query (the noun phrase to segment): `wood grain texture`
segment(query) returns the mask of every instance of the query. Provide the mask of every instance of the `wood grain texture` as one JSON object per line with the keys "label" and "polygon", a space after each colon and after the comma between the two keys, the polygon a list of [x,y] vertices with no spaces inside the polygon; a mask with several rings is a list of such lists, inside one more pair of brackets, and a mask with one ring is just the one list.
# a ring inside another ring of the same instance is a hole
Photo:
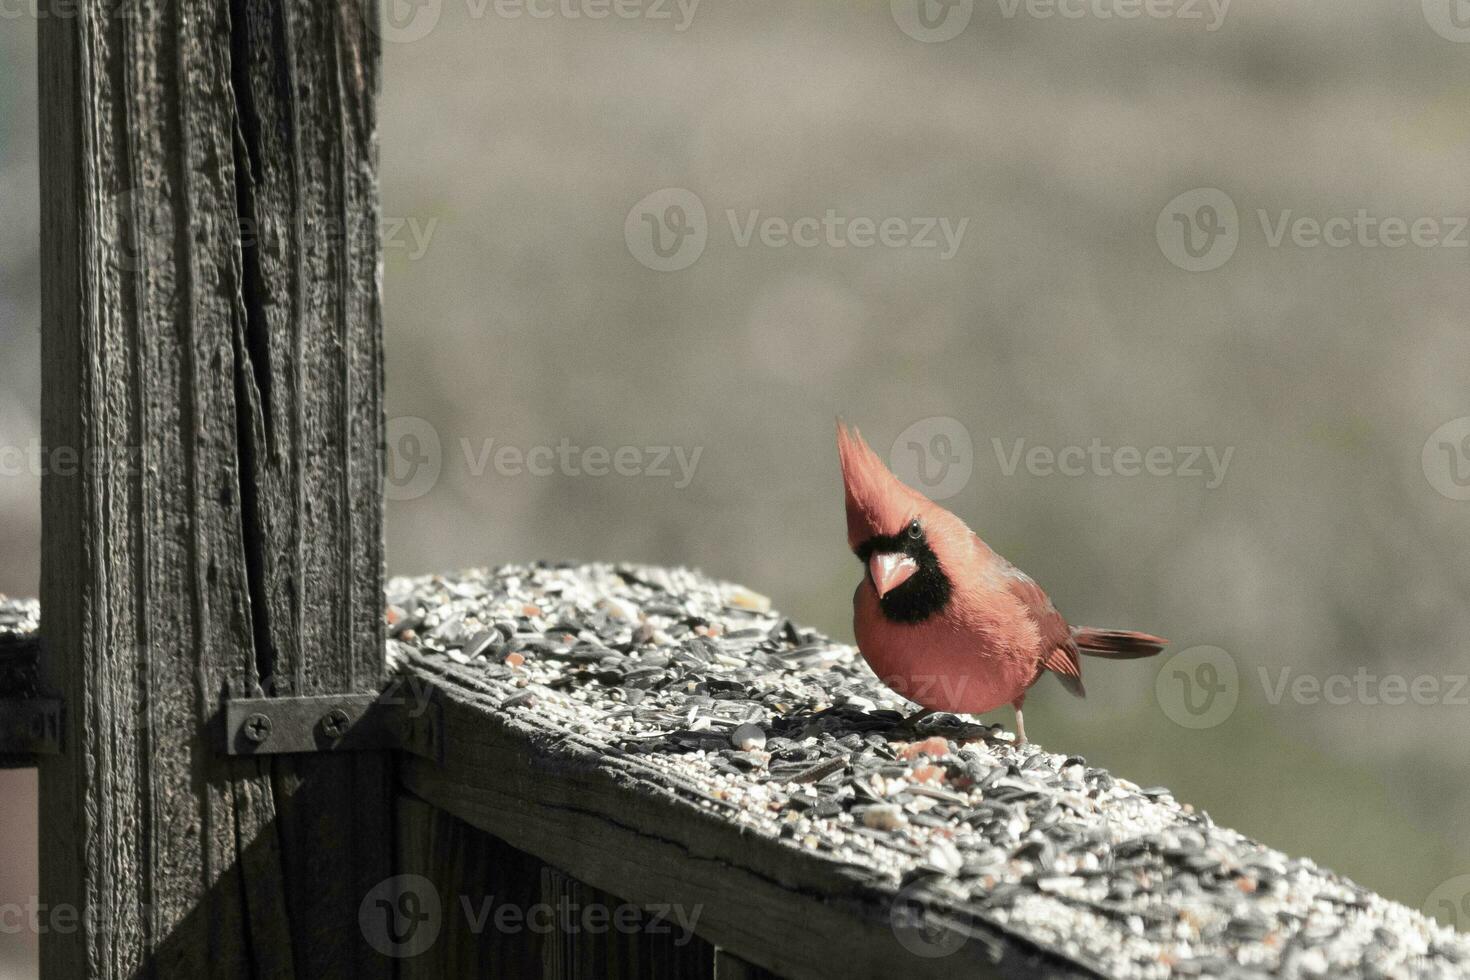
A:
{"label": "wood grain texture", "polygon": [[919,957],[901,944],[891,926],[892,886],[873,879],[869,870],[805,854],[682,797],[657,771],[630,754],[608,753],[570,731],[540,727],[498,711],[500,696],[474,674],[444,659],[414,654],[404,664],[416,682],[430,687],[442,710],[444,764],[406,757],[400,767],[406,789],[423,800],[593,886],[635,903],[676,903],[699,912],[698,936],[764,970],[795,978],[891,976],[949,978],[958,975],[1007,978],[1095,976],[1076,963],[1042,949],[986,921],[957,916],[931,920],[937,928],[962,934],[965,942],[949,956]]}
{"label": "wood grain texture", "polygon": [[542,977],[548,980],[678,980],[713,976],[715,948],[683,928],[679,919],[661,906],[647,910],[584,882],[407,793],[399,801],[400,872],[423,879],[407,886],[433,892],[432,906],[439,910],[433,939],[422,951],[405,943],[401,978],[498,977]]}
{"label": "wood grain texture", "polygon": [[723,949],[715,949],[713,976],[714,980],[777,980],[777,975],[758,967],[728,951]]}
{"label": "wood grain texture", "polygon": [[[38,697],[39,641],[37,635],[6,627],[3,612],[7,600],[0,596],[0,733],[6,729],[6,712],[9,707],[6,702],[17,702]],[[0,769],[31,768],[37,764],[36,756],[29,753],[7,753],[0,749]],[[34,620],[30,615],[23,616],[17,611],[15,617],[29,623]]]}
{"label": "wood grain texture", "polygon": [[713,977],[715,948],[682,927],[679,919],[664,902],[645,909],[586,883],[558,869],[547,867],[542,874],[542,903],[552,915],[553,928],[545,945],[543,977],[547,980],[676,980]]}
{"label": "wood grain texture", "polygon": [[225,690],[287,694],[375,690],[381,680],[381,371],[374,108],[379,62],[372,3],[259,0],[200,2],[82,0],[75,15],[39,21],[42,197],[43,436],[50,450],[73,449],[83,463],[73,475],[49,471],[43,483],[44,685],[66,696],[66,753],[41,766],[43,901],[84,910],[83,929],[42,937],[46,977],[223,976],[387,976],[392,965],[364,946],[356,922],[357,899],[391,868],[389,763],[381,757],[224,760],[210,731]]}
{"label": "wood grain texture", "polygon": [[524,909],[541,900],[544,864],[534,856],[518,850],[407,793],[399,800],[399,831],[400,873],[425,878],[436,895],[442,917],[439,931],[425,951],[402,959],[400,980],[439,980],[458,977],[536,977],[542,974],[547,934],[543,931],[512,932],[494,927],[496,905]]}

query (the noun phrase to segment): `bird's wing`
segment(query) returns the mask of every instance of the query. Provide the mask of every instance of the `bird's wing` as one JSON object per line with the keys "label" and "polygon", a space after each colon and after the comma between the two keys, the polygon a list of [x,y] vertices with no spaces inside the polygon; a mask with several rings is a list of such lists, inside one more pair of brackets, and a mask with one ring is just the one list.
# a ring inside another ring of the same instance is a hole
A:
{"label": "bird's wing", "polygon": [[1080,698],[1086,695],[1082,685],[1080,659],[1070,626],[1057,610],[1043,589],[1027,575],[1012,566],[1007,569],[1007,589],[1022,605],[1031,619],[1037,626],[1040,638],[1041,666],[1055,673],[1069,691]]}

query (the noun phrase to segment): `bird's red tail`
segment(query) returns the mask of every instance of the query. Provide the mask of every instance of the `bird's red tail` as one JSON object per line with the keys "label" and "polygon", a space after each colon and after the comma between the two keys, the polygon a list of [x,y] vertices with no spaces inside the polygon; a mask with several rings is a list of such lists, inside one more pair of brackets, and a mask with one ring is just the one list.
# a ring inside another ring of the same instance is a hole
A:
{"label": "bird's red tail", "polygon": [[1109,659],[1135,659],[1153,656],[1161,652],[1168,642],[1163,638],[1140,632],[1079,627],[1073,629],[1073,638],[1080,652],[1085,655]]}

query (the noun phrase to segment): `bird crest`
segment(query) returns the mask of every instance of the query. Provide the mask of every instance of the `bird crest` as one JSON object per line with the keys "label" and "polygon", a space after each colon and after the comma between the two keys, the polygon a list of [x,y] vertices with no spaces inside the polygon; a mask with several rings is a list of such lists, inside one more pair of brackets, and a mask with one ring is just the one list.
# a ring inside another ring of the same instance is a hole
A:
{"label": "bird crest", "polygon": [[845,491],[849,546],[855,548],[875,535],[895,535],[930,502],[926,497],[899,481],[863,439],[855,427],[850,428],[839,418],[837,422],[837,442]]}

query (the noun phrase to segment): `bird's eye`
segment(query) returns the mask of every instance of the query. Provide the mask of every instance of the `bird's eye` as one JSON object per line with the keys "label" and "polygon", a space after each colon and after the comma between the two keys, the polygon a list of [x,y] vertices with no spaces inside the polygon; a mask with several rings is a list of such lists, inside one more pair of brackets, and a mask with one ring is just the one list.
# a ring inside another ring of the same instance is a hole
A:
{"label": "bird's eye", "polygon": [[914,539],[920,538],[922,534],[922,529],[918,520],[914,518],[907,527],[907,534],[909,538]]}

